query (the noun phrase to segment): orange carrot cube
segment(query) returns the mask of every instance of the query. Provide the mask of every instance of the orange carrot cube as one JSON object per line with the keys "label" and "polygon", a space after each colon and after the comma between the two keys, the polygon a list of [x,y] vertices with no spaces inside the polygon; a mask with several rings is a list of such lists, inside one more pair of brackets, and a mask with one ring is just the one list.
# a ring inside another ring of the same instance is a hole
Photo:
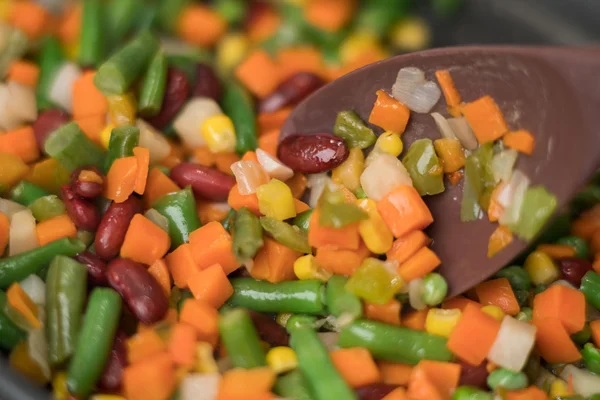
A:
{"label": "orange carrot cube", "polygon": [[391,131],[400,134],[404,132],[408,123],[410,115],[410,110],[404,105],[390,96],[382,90],[377,90],[377,98],[369,117],[369,122],[387,131]]}
{"label": "orange carrot cube", "polygon": [[120,251],[120,256],[143,264],[150,265],[165,256],[170,247],[170,238],[168,233],[141,214],[136,214],[132,219],[127,230],[123,244]]}
{"label": "orange carrot cube", "polygon": [[389,193],[377,203],[377,207],[380,214],[396,238],[398,238],[415,230],[422,230],[428,226],[433,222],[433,217],[427,206],[414,187],[406,185],[401,185]]}
{"label": "orange carrot cube", "polygon": [[584,294],[578,290],[561,285],[553,285],[535,296],[533,302],[533,319],[556,318],[560,320],[568,333],[573,334],[583,329],[586,321],[586,302]]}
{"label": "orange carrot cube", "polygon": [[498,139],[508,132],[508,127],[503,115],[495,101],[491,97],[487,95],[470,103],[465,104],[462,109],[464,115],[471,127],[479,143],[482,144],[494,141]]}
{"label": "orange carrot cube", "polygon": [[483,305],[494,305],[499,307],[508,315],[514,316],[520,312],[520,307],[509,281],[505,277],[487,281],[480,284],[475,288],[479,301]]}
{"label": "orange carrot cube", "polygon": [[309,243],[312,247],[318,248],[329,245],[336,246],[341,249],[356,250],[359,248],[360,242],[358,223],[351,224],[339,229],[322,226],[320,225],[319,220],[320,211],[317,207],[311,215],[308,237]]}
{"label": "orange carrot cube", "polygon": [[198,272],[190,277],[188,281],[188,285],[195,298],[206,302],[217,308],[221,307],[234,292],[233,288],[224,271],[221,265],[215,264],[207,268]]}
{"label": "orange carrot cube", "polygon": [[264,246],[260,249],[256,255],[254,265],[250,273],[253,278],[262,280],[266,280],[272,283],[277,283],[296,279],[294,271],[294,262],[303,254],[293,250],[274,240],[269,238],[264,238]]}
{"label": "orange carrot cube", "polygon": [[381,378],[379,371],[370,353],[367,349],[359,347],[335,350],[330,353],[331,360],[344,379],[351,387],[356,388],[362,386],[379,382]]}
{"label": "orange carrot cube", "polygon": [[64,237],[69,237],[74,238],[77,234],[77,229],[70,217],[66,214],[63,214],[38,223],[36,227],[36,232],[39,244],[42,246],[49,243]]}
{"label": "orange carrot cube", "polygon": [[219,222],[211,222],[190,233],[189,240],[194,260],[200,269],[204,269],[214,264],[220,264],[227,275],[239,268],[240,264],[235,257],[232,247],[232,239],[230,235]]}
{"label": "orange carrot cube", "polygon": [[435,268],[441,264],[441,261],[437,255],[428,247],[423,247],[412,256],[398,267],[398,274],[407,282],[425,276],[427,273],[432,272]]}
{"label": "orange carrot cube", "polygon": [[166,256],[166,261],[169,269],[174,281],[174,284],[179,288],[188,288],[188,280],[197,273],[200,269],[195,262],[193,258],[190,244],[185,243],[179,246],[172,252]]}
{"label": "orange carrot cube", "polygon": [[503,140],[504,145],[525,154],[530,155],[533,153],[535,145],[535,138],[529,131],[525,130],[518,130],[514,132],[509,132],[504,135]]}
{"label": "orange carrot cube", "polygon": [[277,65],[264,50],[256,50],[249,55],[236,69],[235,74],[238,79],[253,93],[260,98],[265,97],[274,91],[280,82],[279,70]]}
{"label": "orange carrot cube", "polygon": [[196,329],[198,340],[210,343],[215,347],[217,343],[219,334],[218,321],[219,315],[217,310],[210,304],[201,300],[191,299],[185,300],[180,316],[180,321],[188,324],[192,326]]}

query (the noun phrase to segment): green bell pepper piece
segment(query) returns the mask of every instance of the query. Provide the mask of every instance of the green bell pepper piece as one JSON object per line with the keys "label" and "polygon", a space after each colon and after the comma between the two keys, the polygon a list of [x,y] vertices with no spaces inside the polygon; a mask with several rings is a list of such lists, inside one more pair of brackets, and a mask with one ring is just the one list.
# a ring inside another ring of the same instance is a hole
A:
{"label": "green bell pepper piece", "polygon": [[250,211],[247,207],[242,207],[236,214],[233,225],[233,233],[232,238],[233,246],[233,250],[236,257],[240,262],[244,262],[253,259],[256,254],[264,245],[263,234],[263,227],[262,227],[258,217]]}
{"label": "green bell pepper piece", "polygon": [[126,125],[114,128],[111,132],[108,148],[108,152],[105,159],[104,166],[104,172],[107,173],[115,160],[124,157],[133,156],[133,149],[139,144],[140,132],[136,126]]}
{"label": "green bell pepper piece", "polygon": [[491,198],[491,194],[496,185],[492,170],[491,164],[493,156],[493,143],[486,143],[473,152],[466,160],[465,165],[465,177],[474,191],[480,205],[483,209],[487,210]]}
{"label": "green bell pepper piece", "polygon": [[368,128],[360,118],[356,112],[352,111],[343,111],[338,113],[336,119],[333,131],[334,134],[344,139],[349,148],[353,148],[357,147],[363,149],[372,146],[375,142],[377,138],[372,129]]}
{"label": "green bell pepper piece", "polygon": [[190,186],[184,189],[177,192],[167,194],[156,200],[156,202],[151,206],[168,219],[169,225],[169,235],[171,239],[171,248],[174,249],[181,245],[189,241],[189,234],[201,226],[196,207],[195,199]]}
{"label": "green bell pepper piece", "polygon": [[552,215],[557,206],[557,198],[546,190],[542,185],[528,188],[525,194],[521,209],[521,216],[516,224],[509,224],[508,226],[512,232],[518,235],[523,239],[528,241],[533,239]]}
{"label": "green bell pepper piece", "polygon": [[310,225],[310,221],[312,214],[314,211],[314,209],[309,209],[299,214],[292,220],[292,224],[300,229],[305,232],[309,232],[308,231]]}
{"label": "green bell pepper piece", "polygon": [[345,202],[344,195],[341,190],[335,190],[333,191],[326,187],[319,201],[320,212],[319,217],[319,225],[334,228],[340,228],[363,220],[368,219],[368,214],[359,208],[357,205]]}
{"label": "green bell pepper piece", "polygon": [[28,207],[31,211],[35,219],[40,222],[60,215],[64,214],[66,210],[65,206],[63,202],[58,196],[54,195],[48,195],[39,198],[31,203]]}
{"label": "green bell pepper piece", "polygon": [[593,271],[588,271],[582,279],[580,287],[580,291],[583,292],[588,303],[600,310],[600,275]]}
{"label": "green bell pepper piece", "polygon": [[369,302],[381,305],[385,304],[395,296],[403,285],[402,279],[397,275],[392,273],[384,266],[382,261],[370,258],[365,260],[362,264],[352,275],[348,280],[345,286],[346,290]]}
{"label": "green bell pepper piece", "polygon": [[362,303],[356,295],[345,288],[348,278],[340,275],[334,275],[327,281],[326,298],[327,308],[330,314],[336,317],[340,317],[342,315],[348,315],[354,318],[360,318],[363,313],[363,308]]}
{"label": "green bell pepper piece", "polygon": [[482,213],[481,207],[479,204],[477,196],[472,186],[467,179],[463,179],[463,190],[461,203],[461,207],[460,218],[462,222],[469,222],[474,221],[479,219]]}
{"label": "green bell pepper piece", "polygon": [[421,139],[414,142],[408,150],[402,161],[408,172],[413,182],[413,184],[421,196],[438,194],[444,192],[443,170],[441,163],[435,151],[433,143],[430,139]]}
{"label": "green bell pepper piece", "polygon": [[104,151],[87,137],[75,122],[64,125],[52,133],[46,140],[44,147],[46,153],[57,160],[64,168],[70,172],[81,166],[89,165],[93,165],[99,168],[103,167],[105,155]]}
{"label": "green bell pepper piece", "polygon": [[285,222],[268,217],[260,217],[260,223],[263,229],[273,237],[276,241],[293,250],[303,253],[311,253],[312,249],[308,242],[308,237],[307,233],[296,226],[291,225]]}

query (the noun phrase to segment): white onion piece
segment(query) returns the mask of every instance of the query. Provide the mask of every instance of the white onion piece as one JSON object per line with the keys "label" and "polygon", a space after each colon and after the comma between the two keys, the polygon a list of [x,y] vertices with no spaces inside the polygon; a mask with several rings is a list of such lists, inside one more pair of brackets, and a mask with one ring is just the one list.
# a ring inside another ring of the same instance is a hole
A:
{"label": "white onion piece", "polygon": [[500,218],[499,223],[502,225],[509,225],[516,224],[521,216],[521,211],[525,195],[530,183],[529,178],[517,169],[513,174],[509,183],[501,192],[498,197],[498,201],[505,209]]}
{"label": "white onion piece", "polygon": [[213,99],[205,97],[195,97],[190,100],[178,114],[174,121],[174,127],[178,135],[187,146],[193,149],[207,145],[201,134],[201,126],[208,118],[223,113],[220,107]]}
{"label": "white onion piece", "polygon": [[412,308],[416,310],[422,310],[428,307],[423,300],[423,279],[417,278],[410,281],[408,285],[409,291],[409,303]]}
{"label": "white onion piece", "polygon": [[279,160],[261,149],[257,149],[256,154],[258,161],[263,168],[271,178],[277,179],[283,181],[290,179],[294,175],[294,171],[280,162]]}
{"label": "white onion piece", "polygon": [[150,163],[153,164],[159,162],[168,156],[171,151],[171,145],[165,137],[151,125],[145,121],[137,118],[136,125],[140,131],[139,146],[149,149]]}
{"label": "white onion piece", "polygon": [[45,306],[45,299],[46,287],[44,282],[38,275],[32,274],[25,279],[18,283],[24,291],[31,299],[34,303],[41,306]]}
{"label": "white onion piece", "polygon": [[515,371],[521,371],[524,366],[535,343],[536,329],[535,325],[520,321],[510,316],[505,316],[501,324],[500,329],[492,346],[488,353],[487,359],[500,366]]}
{"label": "white onion piece", "polygon": [[326,173],[322,173],[318,174],[314,174],[308,175],[307,182],[307,186],[310,190],[309,202],[309,206],[312,208],[316,207],[321,196],[324,190],[326,185],[331,182],[331,180]]}
{"label": "white onion piece", "polygon": [[338,347],[337,345],[339,337],[339,333],[335,332],[320,332],[317,334],[321,342],[327,349],[330,352],[334,350]]}
{"label": "white onion piece", "polygon": [[600,393],[600,376],[594,374],[588,371],[589,370],[580,369],[571,364],[565,366],[563,370],[560,374],[561,378],[568,382],[569,380],[569,376],[572,376],[572,382],[575,393],[587,397],[595,394]]}
{"label": "white onion piece", "polygon": [[165,231],[168,232],[169,228],[169,224],[168,220],[165,216],[161,214],[155,209],[151,208],[146,211],[144,215],[146,218]]}
{"label": "white onion piece", "polygon": [[10,97],[9,107],[10,107],[13,114],[22,122],[31,122],[37,119],[38,113],[37,114],[36,96],[33,89],[17,82],[9,81],[7,85]]}
{"label": "white onion piece", "polygon": [[78,66],[72,62],[64,62],[56,73],[49,89],[49,99],[70,113],[72,113],[73,107],[73,89],[74,83],[81,77],[82,72]]}
{"label": "white onion piece", "polygon": [[492,159],[491,166],[494,178],[497,183],[501,181],[508,182],[512,176],[512,172],[518,156],[518,151],[511,149],[506,149],[494,155]]}
{"label": "white onion piece", "polygon": [[360,179],[361,185],[366,195],[373,200],[378,201],[398,186],[403,185],[413,186],[412,181],[406,169],[399,159],[387,153],[379,153],[376,158],[372,160],[362,173]]}
{"label": "white onion piece", "polygon": [[20,254],[39,247],[36,231],[36,222],[30,210],[26,209],[13,215],[10,225],[9,232],[9,256]]}
{"label": "white onion piece", "polygon": [[44,326],[30,331],[27,341],[28,347],[28,351],[30,358],[38,364],[45,378],[49,380],[51,377],[51,373],[48,360],[48,344],[45,335]]}
{"label": "white onion piece", "polygon": [[28,208],[20,204],[10,200],[0,198],[0,213],[5,214],[8,218],[9,222],[12,221],[13,215],[21,211],[29,209]]}
{"label": "white onion piece", "polygon": [[465,149],[470,150],[475,150],[478,146],[478,142],[466,118],[462,117],[452,118],[447,119],[447,121],[452,130],[455,135],[459,140]]}
{"label": "white onion piece", "polygon": [[9,131],[18,128],[20,124],[20,121],[17,115],[15,115],[10,105],[11,99],[9,90],[6,84],[0,84],[0,128]]}
{"label": "white onion piece", "polygon": [[222,377],[218,373],[210,374],[204,374],[196,373],[194,374],[189,374],[184,377],[181,383],[179,396],[181,400],[214,400],[218,399],[219,385]]}
{"label": "white onion piece", "polygon": [[429,113],[441,97],[441,90],[435,82],[425,80],[423,72],[416,68],[411,67],[401,69],[398,73],[396,80],[392,88],[392,93],[393,97],[405,105],[411,110],[418,113]]}
{"label": "white onion piece", "polygon": [[238,186],[238,191],[243,195],[249,195],[255,193],[258,187],[269,182],[269,176],[262,166],[258,163],[252,160],[242,160],[232,164],[230,168],[234,175]]}
{"label": "white onion piece", "polygon": [[458,139],[454,133],[452,128],[446,119],[440,114],[436,112],[430,114],[434,121],[440,133],[443,138]]}

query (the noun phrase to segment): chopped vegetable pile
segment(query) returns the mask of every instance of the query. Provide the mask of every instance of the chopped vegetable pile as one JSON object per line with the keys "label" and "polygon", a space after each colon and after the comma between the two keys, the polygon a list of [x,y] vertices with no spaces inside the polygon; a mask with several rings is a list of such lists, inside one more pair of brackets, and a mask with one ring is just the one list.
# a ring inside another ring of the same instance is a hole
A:
{"label": "chopped vegetable pile", "polygon": [[[335,0],[277,1],[213,0],[210,4],[183,0],[110,0],[56,1],[0,0],[0,212],[0,346],[13,368],[51,391],[54,399],[137,400],[332,400],[475,400],[600,399],[600,179],[595,179],[539,237],[538,233],[556,210],[556,198],[519,170],[518,155],[534,153],[535,136],[524,127],[507,125],[493,93],[464,102],[449,70],[427,74],[415,67],[401,69],[393,86],[379,89],[369,116],[341,109],[330,133],[279,138],[279,130],[295,105],[327,82],[398,51],[417,50],[427,45],[429,32],[423,21],[409,14],[410,0],[369,1]],[[530,253],[461,296],[447,299],[448,283],[436,270],[441,263],[425,230],[435,221],[423,198],[462,183],[461,220],[466,223],[485,217],[499,225],[489,240],[488,257],[502,251],[516,236],[532,243]],[[402,134],[411,128],[411,113],[429,113],[441,137],[434,140],[422,138],[404,148]],[[433,10],[445,16],[457,10],[459,0],[431,0]],[[431,111],[445,97],[447,115]]]}

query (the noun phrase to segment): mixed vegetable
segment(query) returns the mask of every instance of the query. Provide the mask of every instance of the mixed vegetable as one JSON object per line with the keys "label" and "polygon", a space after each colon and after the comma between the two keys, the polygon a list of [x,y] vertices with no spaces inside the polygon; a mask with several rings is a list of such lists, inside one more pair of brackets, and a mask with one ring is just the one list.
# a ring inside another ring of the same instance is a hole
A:
{"label": "mixed vegetable", "polygon": [[[216,0],[208,4],[186,0],[85,0],[81,2],[0,0],[0,72],[5,79],[0,88],[0,344],[12,367],[39,384],[50,386],[55,399],[137,400],[338,399],[393,400],[598,399],[600,392],[600,189],[594,181],[532,246],[528,255],[458,298],[447,299],[448,283],[434,270],[441,264],[424,229],[435,222],[422,196],[437,195],[449,185],[463,184],[461,219],[467,223],[484,217],[499,224],[489,241],[490,258],[517,237],[531,241],[554,212],[557,200],[542,187],[534,186],[518,168],[518,153],[533,153],[535,136],[521,127],[509,127],[492,95],[463,102],[449,71],[441,70],[429,77],[417,68],[402,68],[393,87],[380,89],[369,117],[341,109],[330,133],[279,138],[279,130],[295,104],[326,83],[359,67],[389,56],[389,50],[416,50],[428,44],[427,25],[408,14],[411,1],[306,0],[281,2]],[[448,115],[430,113],[441,136],[436,140],[420,139],[404,150],[402,133],[411,129],[410,113],[429,113],[444,94]],[[432,0],[434,11],[446,15],[458,9],[458,0]]]}

